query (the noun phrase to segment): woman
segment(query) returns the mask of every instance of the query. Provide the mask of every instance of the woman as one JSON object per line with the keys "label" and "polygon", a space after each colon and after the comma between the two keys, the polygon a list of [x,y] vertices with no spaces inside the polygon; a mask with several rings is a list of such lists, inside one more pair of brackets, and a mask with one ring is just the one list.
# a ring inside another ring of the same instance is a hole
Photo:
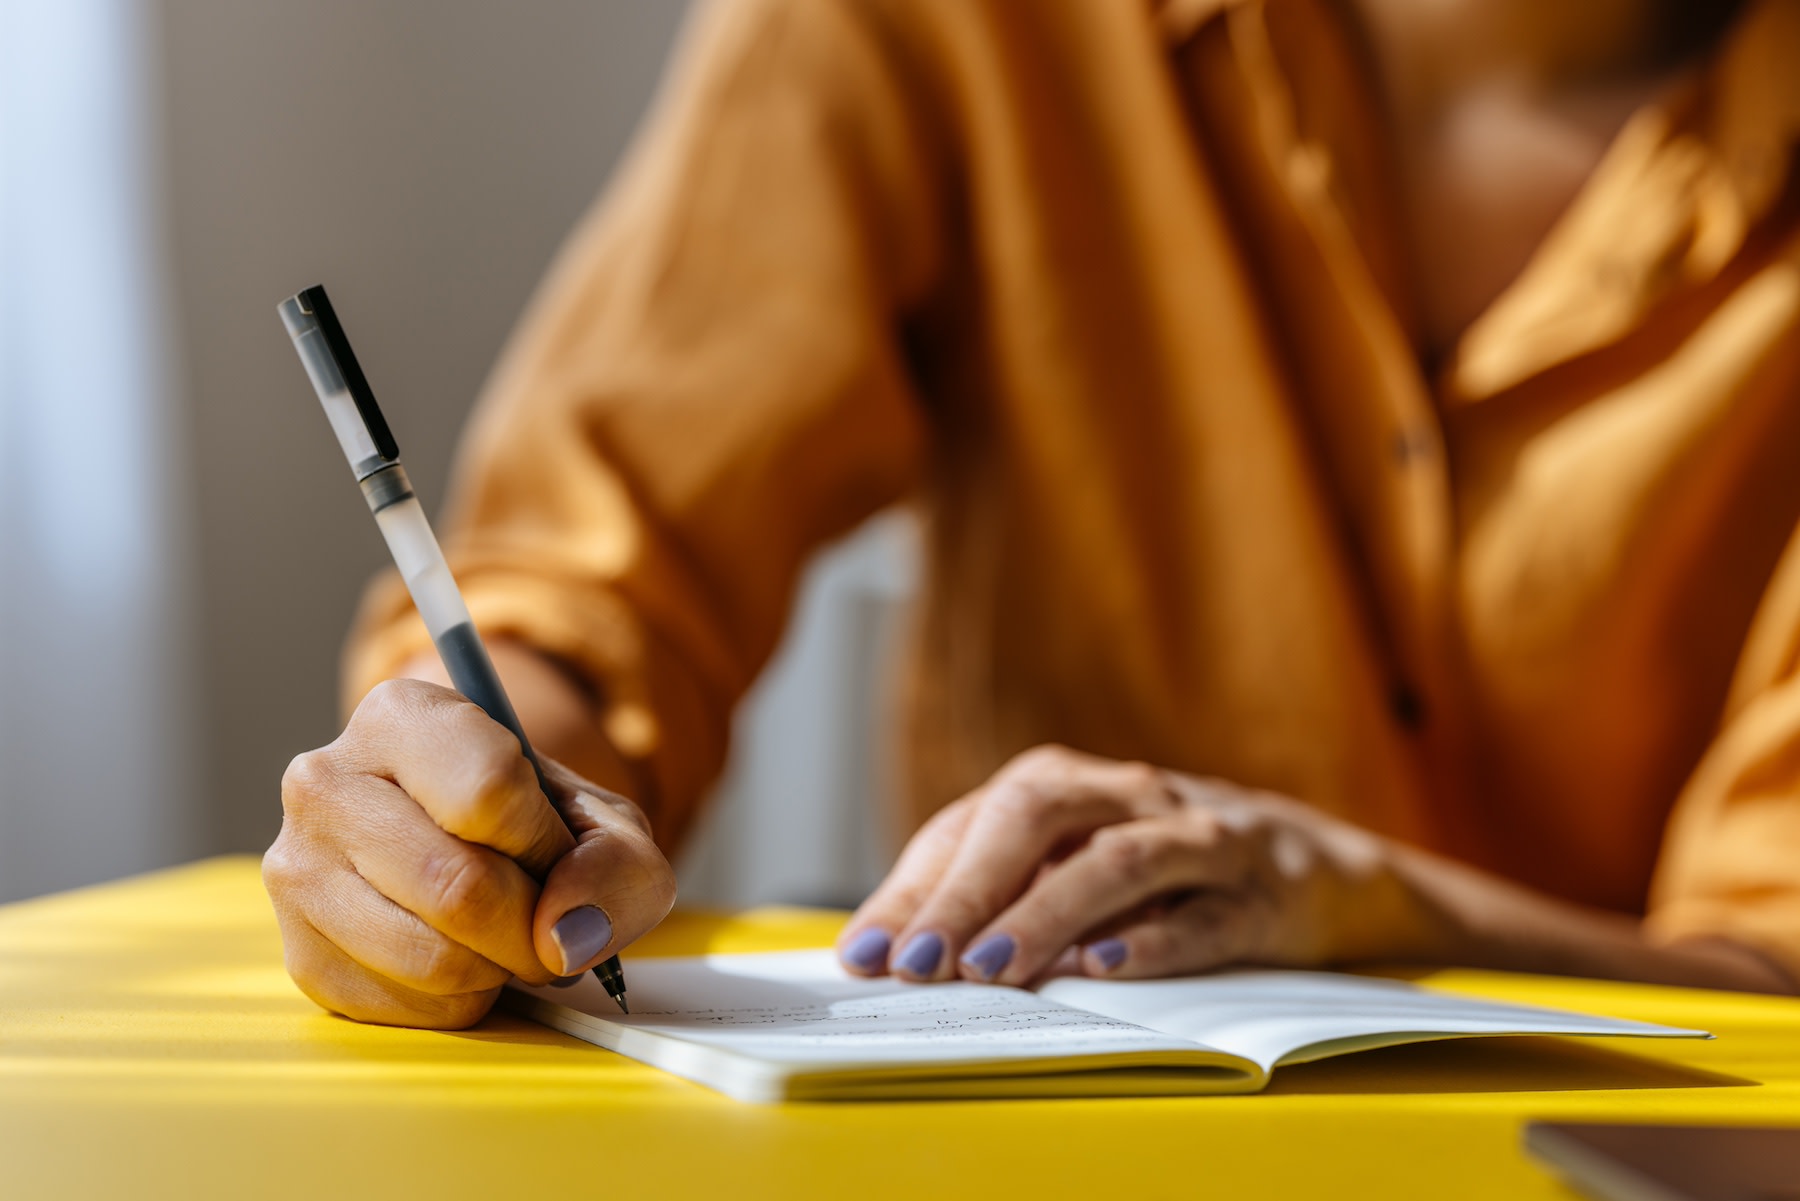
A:
{"label": "woman", "polygon": [[918,833],[839,943],[851,971],[1024,983],[1059,961],[1097,975],[1152,976],[1243,962],[1307,965],[1402,959],[1787,992],[1800,982],[1800,556],[1787,547],[1800,515],[1800,276],[1789,158],[1800,119],[1800,5],[1536,0],[726,0],[705,17],[641,146],[546,283],[468,432],[447,525],[453,563],[535,745],[565,765],[547,802],[510,737],[447,689],[397,584],[372,591],[348,652],[346,732],[289,769],[283,831],[264,863],[296,981],[322,1005],[363,1020],[452,1027],[479,1019],[510,973],[535,982],[582,971],[653,927],[674,899],[666,859],[723,756],[729,709],[773,649],[805,556],[882,506],[910,498],[927,516],[928,572],[908,730]]}

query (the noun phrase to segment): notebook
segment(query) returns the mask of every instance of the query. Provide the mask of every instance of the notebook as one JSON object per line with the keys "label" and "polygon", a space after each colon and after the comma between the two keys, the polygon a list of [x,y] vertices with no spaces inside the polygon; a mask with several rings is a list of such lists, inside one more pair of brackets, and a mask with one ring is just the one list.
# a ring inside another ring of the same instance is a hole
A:
{"label": "notebook", "polygon": [[543,1024],[746,1101],[1243,1093],[1262,1089],[1278,1066],[1402,1043],[1475,1035],[1535,1034],[1706,1038],[1702,1031],[1506,1004],[1431,992],[1400,981],[1326,972],[1246,971],[1147,982],[1057,978],[1032,991],[963,982],[924,985],[849,976],[828,950],[633,960],[627,1017],[589,974],[570,987],[509,986],[505,1006]]}

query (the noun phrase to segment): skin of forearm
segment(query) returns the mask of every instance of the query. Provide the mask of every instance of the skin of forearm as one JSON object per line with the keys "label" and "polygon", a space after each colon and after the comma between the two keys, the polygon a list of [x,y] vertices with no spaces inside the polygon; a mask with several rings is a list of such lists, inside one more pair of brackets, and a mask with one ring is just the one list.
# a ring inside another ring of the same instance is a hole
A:
{"label": "skin of forearm", "polygon": [[[599,785],[627,797],[648,809],[648,798],[642,796],[634,773],[600,730],[597,699],[565,667],[525,643],[510,639],[491,639],[487,650],[534,749]],[[401,666],[395,675],[452,687],[440,658],[426,651]]]}
{"label": "skin of forearm", "polygon": [[1436,945],[1428,954],[1432,960],[1490,969],[1619,979],[1659,984],[1785,994],[1800,992],[1800,982],[1752,947],[1720,938],[1659,945],[1646,939],[1640,920],[1628,915],[1592,909],[1543,895],[1499,878],[1409,848],[1400,854],[1399,870],[1431,912],[1438,915]]}

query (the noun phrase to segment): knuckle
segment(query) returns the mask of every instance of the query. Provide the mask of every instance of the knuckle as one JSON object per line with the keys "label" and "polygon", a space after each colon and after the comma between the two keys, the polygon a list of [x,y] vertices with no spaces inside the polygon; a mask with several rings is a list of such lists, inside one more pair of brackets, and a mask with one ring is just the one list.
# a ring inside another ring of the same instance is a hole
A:
{"label": "knuckle", "polygon": [[422,929],[411,935],[404,956],[409,981],[430,994],[449,996],[474,992],[493,983],[485,964],[475,954],[428,929]]}
{"label": "knuckle", "polygon": [[434,715],[434,719],[442,722],[456,743],[478,759],[520,756],[520,749],[516,738],[494,719],[472,702],[456,697]]}
{"label": "knuckle", "polygon": [[1066,769],[1074,758],[1074,752],[1066,746],[1058,743],[1044,743],[1032,747],[1013,756],[1002,769],[1002,774],[1011,777],[1029,777],[1045,774],[1052,774]]}
{"label": "knuckle", "polygon": [[290,977],[306,996],[322,1007],[334,1012],[346,1012],[338,997],[347,982],[340,978],[341,972],[333,961],[321,954],[310,938],[295,933],[284,926],[284,965]]}
{"label": "knuckle", "polygon": [[1154,867],[1156,854],[1155,844],[1144,838],[1127,825],[1105,827],[1094,835],[1090,844],[1092,852],[1105,871],[1120,878],[1134,878],[1144,875]]}
{"label": "knuckle", "polygon": [[336,773],[331,764],[329,754],[323,749],[316,749],[298,754],[291,760],[283,774],[281,784],[282,801],[285,813],[297,815],[315,802],[330,795]]}
{"label": "knuckle", "polygon": [[615,813],[631,824],[633,829],[647,840],[653,841],[655,828],[648,814],[638,803],[616,794],[606,793],[602,798],[603,802]]}
{"label": "knuckle", "polygon": [[1226,839],[1231,829],[1223,815],[1210,808],[1183,808],[1167,822],[1183,845],[1194,850],[1210,850]]}
{"label": "knuckle", "polygon": [[1182,793],[1185,806],[1196,812],[1208,814],[1222,827],[1245,826],[1257,820],[1265,811],[1250,793],[1225,780],[1213,777],[1199,777],[1187,782],[1189,786]]}
{"label": "knuckle", "polygon": [[980,800],[975,794],[959,798],[941,808],[924,822],[911,841],[926,845],[944,848],[952,848],[959,842],[968,823],[979,810]]}
{"label": "knuckle", "polygon": [[1205,850],[1216,846],[1225,835],[1226,827],[1217,814],[1202,809],[1182,814],[1179,829],[1184,844],[1196,850]]}
{"label": "knuckle", "polygon": [[981,794],[966,794],[943,806],[926,821],[922,829],[928,829],[954,827],[965,821],[978,807]]}
{"label": "knuckle", "polygon": [[374,685],[358,704],[351,719],[353,724],[371,724],[380,725],[391,724],[412,708],[411,697],[413,681],[397,679],[386,679]]}
{"label": "knuckle", "polygon": [[1321,866],[1324,856],[1320,847],[1310,838],[1300,831],[1289,828],[1273,828],[1261,834],[1257,846],[1260,858],[1278,878],[1289,880],[1310,879]]}
{"label": "knuckle", "polygon": [[466,801],[478,811],[487,811],[523,793],[536,790],[535,776],[518,743],[508,735],[504,746],[492,739],[480,749],[472,766],[470,784],[466,793]]}
{"label": "knuckle", "polygon": [[984,807],[989,818],[1026,823],[1032,822],[1053,808],[1055,797],[1037,784],[1037,778],[1021,776],[1007,780],[990,794]]}
{"label": "knuckle", "polygon": [[262,858],[261,871],[265,889],[273,897],[279,897],[288,893],[296,887],[301,875],[294,857],[286,827]]}
{"label": "knuckle", "polygon": [[1210,815],[1182,814],[1177,818],[1157,823],[1156,847],[1153,853],[1157,867],[1170,876],[1179,875],[1185,865],[1208,865],[1207,873],[1217,873],[1226,864],[1238,862],[1241,857],[1227,854],[1222,859],[1221,852],[1229,852],[1230,833],[1227,827]]}
{"label": "knuckle", "polygon": [[327,982],[317,968],[312,957],[302,952],[293,940],[288,940],[284,947],[284,965],[290,977],[306,996],[325,1008],[337,1011],[337,1007],[328,1000],[324,986]]}
{"label": "knuckle", "polygon": [[431,897],[434,917],[455,928],[465,928],[476,921],[487,907],[493,892],[490,868],[481,857],[467,850],[458,850],[431,856],[422,869],[427,895]]}
{"label": "knuckle", "polygon": [[472,752],[457,787],[439,800],[438,821],[447,831],[475,841],[481,841],[492,832],[495,823],[507,810],[508,803],[519,796],[535,789],[535,778],[517,743],[508,735],[509,750],[490,742],[477,748]]}
{"label": "knuckle", "polygon": [[1141,761],[1130,761],[1119,764],[1122,785],[1132,794],[1153,795],[1166,793],[1166,780],[1163,772],[1151,764]]}

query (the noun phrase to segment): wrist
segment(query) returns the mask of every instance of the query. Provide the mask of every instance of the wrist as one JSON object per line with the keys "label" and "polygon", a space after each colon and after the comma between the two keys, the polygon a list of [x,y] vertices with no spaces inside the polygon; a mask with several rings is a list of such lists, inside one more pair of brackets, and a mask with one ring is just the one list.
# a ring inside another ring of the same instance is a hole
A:
{"label": "wrist", "polygon": [[1408,845],[1381,838],[1383,869],[1381,873],[1379,912],[1386,913],[1382,946],[1371,947],[1360,958],[1366,962],[1379,961],[1424,964],[1466,963],[1483,936],[1478,913],[1461,903],[1460,892],[1445,879],[1445,868],[1455,866]]}

